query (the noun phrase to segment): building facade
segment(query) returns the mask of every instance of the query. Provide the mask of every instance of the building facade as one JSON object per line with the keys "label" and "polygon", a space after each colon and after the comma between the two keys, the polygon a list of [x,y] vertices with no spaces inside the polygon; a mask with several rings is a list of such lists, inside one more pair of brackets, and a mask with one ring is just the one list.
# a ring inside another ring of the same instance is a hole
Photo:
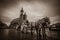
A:
{"label": "building facade", "polygon": [[25,25],[29,24],[28,23],[26,12],[24,12],[23,7],[20,12],[20,14],[19,18],[13,19],[11,22],[10,26],[8,27],[16,29],[20,29],[23,24]]}

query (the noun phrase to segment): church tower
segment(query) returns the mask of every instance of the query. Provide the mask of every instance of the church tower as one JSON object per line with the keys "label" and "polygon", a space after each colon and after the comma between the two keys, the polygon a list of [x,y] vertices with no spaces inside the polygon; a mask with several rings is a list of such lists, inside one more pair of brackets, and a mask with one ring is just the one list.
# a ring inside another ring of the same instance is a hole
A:
{"label": "church tower", "polygon": [[20,12],[21,14],[20,15],[20,19],[23,19],[23,14],[24,12],[23,7]]}
{"label": "church tower", "polygon": [[26,20],[27,18],[26,11],[23,16],[23,20]]}
{"label": "church tower", "polygon": [[20,16],[20,20],[26,20],[27,18],[26,12],[24,12],[23,7],[20,12],[21,13]]}

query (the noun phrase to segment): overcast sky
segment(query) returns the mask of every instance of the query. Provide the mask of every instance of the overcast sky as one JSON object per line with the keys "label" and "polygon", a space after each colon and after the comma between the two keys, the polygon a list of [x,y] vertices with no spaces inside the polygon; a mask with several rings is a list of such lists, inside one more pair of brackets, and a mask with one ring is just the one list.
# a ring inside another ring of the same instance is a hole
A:
{"label": "overcast sky", "polygon": [[19,17],[20,11],[23,6],[24,12],[26,12],[27,16],[27,19],[30,21],[37,21],[37,20],[47,16],[50,17],[51,23],[56,23],[60,22],[60,17],[59,19],[60,15],[59,11],[60,9],[60,5],[59,0],[0,0],[0,19],[5,23],[9,25],[10,22],[14,19]]}

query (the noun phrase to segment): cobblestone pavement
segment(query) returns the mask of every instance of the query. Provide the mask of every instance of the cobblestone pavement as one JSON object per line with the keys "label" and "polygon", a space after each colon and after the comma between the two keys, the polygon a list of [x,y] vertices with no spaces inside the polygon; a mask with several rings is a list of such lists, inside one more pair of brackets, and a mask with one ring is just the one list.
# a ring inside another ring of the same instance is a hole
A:
{"label": "cobblestone pavement", "polygon": [[[25,33],[18,31],[15,29],[0,29],[0,40],[37,40],[37,36],[33,34],[32,36],[31,33]],[[56,32],[52,31],[48,32],[47,31],[46,29],[46,39],[49,40],[60,40],[60,32]],[[41,40],[40,38],[39,40]]]}

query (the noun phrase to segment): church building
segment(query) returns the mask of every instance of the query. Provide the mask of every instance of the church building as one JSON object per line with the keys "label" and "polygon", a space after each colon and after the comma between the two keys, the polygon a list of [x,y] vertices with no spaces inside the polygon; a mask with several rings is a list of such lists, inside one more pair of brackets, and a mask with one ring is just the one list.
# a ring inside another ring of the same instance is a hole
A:
{"label": "church building", "polygon": [[26,25],[28,25],[29,21],[28,23],[26,12],[24,12],[23,7],[20,12],[20,14],[19,18],[14,19],[12,20],[10,25],[9,28],[20,29],[23,24]]}

